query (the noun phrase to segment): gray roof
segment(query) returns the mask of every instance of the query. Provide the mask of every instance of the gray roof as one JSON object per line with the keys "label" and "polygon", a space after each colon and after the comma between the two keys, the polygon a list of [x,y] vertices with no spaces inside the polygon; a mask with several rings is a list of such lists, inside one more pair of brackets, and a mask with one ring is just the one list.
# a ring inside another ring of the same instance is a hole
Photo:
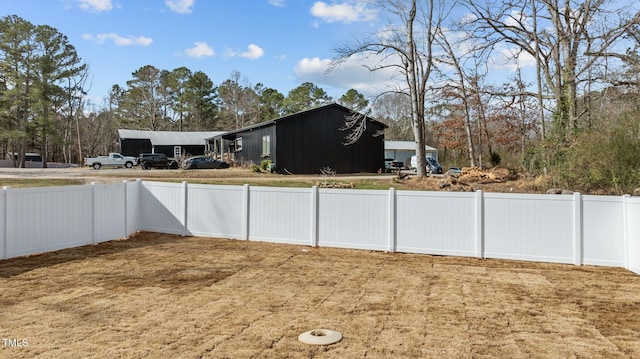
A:
{"label": "gray roof", "polygon": [[[385,150],[406,150],[413,151],[416,149],[416,145],[414,141],[397,141],[385,140],[384,142],[384,146]],[[436,148],[431,147],[427,145],[425,145],[425,149],[428,151],[436,151]]]}
{"label": "gray roof", "polygon": [[149,139],[154,146],[171,145],[206,145],[206,139],[223,134],[226,131],[209,131],[191,132],[169,131],[159,131],[137,130],[119,129],[118,134],[120,139]]}

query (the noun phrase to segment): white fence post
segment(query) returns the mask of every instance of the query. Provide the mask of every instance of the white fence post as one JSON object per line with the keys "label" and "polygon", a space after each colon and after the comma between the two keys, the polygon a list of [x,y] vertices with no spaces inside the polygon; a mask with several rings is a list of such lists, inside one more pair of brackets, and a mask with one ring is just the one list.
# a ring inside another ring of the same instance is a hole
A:
{"label": "white fence post", "polygon": [[143,198],[143,183],[142,179],[137,178],[136,181],[137,186],[136,191],[137,191],[136,206],[137,211],[136,214],[136,232],[139,232],[141,229],[142,220],[141,219],[142,214],[141,213]]}
{"label": "white fence post", "polygon": [[573,213],[573,230],[574,264],[577,265],[583,265],[583,235],[582,231],[583,227],[583,217],[582,198],[580,192],[574,192],[573,197],[574,206]]}
{"label": "white fence post", "polygon": [[128,238],[128,211],[127,190],[127,180],[123,180],[122,182],[124,187],[123,191],[124,201],[124,230],[124,238]]}
{"label": "white fence post", "polygon": [[389,247],[389,252],[395,252],[396,248],[397,238],[396,223],[397,225],[396,202],[396,195],[395,188],[391,187],[389,190]]}
{"label": "white fence post", "polygon": [[475,200],[476,207],[476,258],[484,258],[484,249],[485,245],[484,230],[484,196],[482,190],[476,190],[476,202]]}
{"label": "white fence post", "polygon": [[629,234],[629,228],[628,207],[628,200],[631,196],[628,194],[624,194],[622,203],[623,207],[623,230],[624,252],[624,257],[625,269],[630,270],[629,253],[630,248],[629,241],[630,241]]}
{"label": "white fence post", "polygon": [[183,220],[182,218],[183,225],[182,236],[187,236],[188,234],[188,185],[187,181],[183,181],[182,184],[183,206],[184,206],[183,211]]}
{"label": "white fence post", "polygon": [[311,188],[311,234],[310,232],[311,238],[310,243],[312,247],[318,247],[318,225],[319,217],[318,219],[319,214],[318,203],[318,187],[314,185]]}
{"label": "white fence post", "polygon": [[4,196],[4,212],[2,218],[2,235],[3,255],[3,259],[9,259],[8,252],[8,244],[7,246],[8,238],[8,225],[7,216],[9,212],[8,204],[9,200],[9,194],[11,187],[9,186],[3,186]]}
{"label": "white fence post", "polygon": [[250,184],[244,184],[243,191],[243,216],[242,239],[247,240],[249,239],[250,215]]}
{"label": "white fence post", "polygon": [[96,198],[96,182],[91,182],[92,190],[92,207],[91,205],[92,211],[92,244],[96,245],[97,244],[96,239],[96,221],[97,223],[96,214],[96,207],[97,203]]}

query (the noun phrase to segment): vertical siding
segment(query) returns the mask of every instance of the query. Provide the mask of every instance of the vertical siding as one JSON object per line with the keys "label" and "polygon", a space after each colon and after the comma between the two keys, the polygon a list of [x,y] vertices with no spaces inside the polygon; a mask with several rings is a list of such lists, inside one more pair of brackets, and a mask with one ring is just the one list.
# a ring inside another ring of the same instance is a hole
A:
{"label": "vertical siding", "polygon": [[625,266],[624,221],[623,197],[601,196],[583,196],[583,250],[584,264],[615,266]]}
{"label": "vertical siding", "polygon": [[75,186],[12,189],[7,192],[7,207],[12,209],[6,213],[6,256],[11,257],[79,246],[92,243],[93,233],[93,190],[91,185]]}
{"label": "vertical siding", "polygon": [[[149,139],[120,139],[120,153],[125,156],[131,156],[138,157],[140,153],[147,153],[152,152],[152,147],[151,143]],[[95,155],[100,155],[98,154],[92,154]]]}
{"label": "vertical siding", "polygon": [[300,174],[319,174],[321,169],[328,166],[340,173],[353,173],[364,172],[373,173],[384,166],[384,136],[372,136],[383,127],[373,122],[368,122],[366,130],[358,141],[351,145],[344,145],[345,137],[350,132],[339,130],[344,126],[345,118],[350,113],[338,107],[329,106],[301,113],[277,122],[277,166],[280,172],[286,169],[289,173]]}
{"label": "vertical siding", "polygon": [[318,245],[321,246],[376,250],[387,250],[389,246],[389,197],[387,191],[349,190],[326,189],[320,189],[318,202],[319,206],[318,215]]}
{"label": "vertical siding", "polygon": [[500,258],[567,263],[573,263],[573,196],[557,195],[536,195],[485,193],[484,202],[485,258]]}
{"label": "vertical siding", "polygon": [[311,193],[310,189],[290,188],[251,187],[250,204],[250,211],[249,215],[250,221],[249,235],[251,239],[273,242],[277,242],[297,244],[311,244],[310,232],[312,216],[311,209]]}
{"label": "vertical siding", "polygon": [[397,251],[403,252],[471,256],[475,255],[476,237],[476,228],[475,193],[445,193],[431,192],[397,191]]}
{"label": "vertical siding", "polygon": [[188,232],[195,235],[219,237],[232,238],[240,239],[243,234],[242,228],[243,222],[244,205],[243,200],[244,191],[243,187],[235,186],[199,185],[191,184],[188,188],[188,192],[189,196],[188,201]]}
{"label": "vertical siding", "polygon": [[[275,135],[275,128],[273,124],[262,127],[254,128],[250,130],[238,133],[237,136],[242,138],[242,150],[235,153],[236,161],[242,164],[254,164],[259,165],[264,160],[270,160],[277,165],[275,155],[275,144],[276,140]],[[262,137],[266,135],[271,136],[271,156],[267,158],[262,156]]]}

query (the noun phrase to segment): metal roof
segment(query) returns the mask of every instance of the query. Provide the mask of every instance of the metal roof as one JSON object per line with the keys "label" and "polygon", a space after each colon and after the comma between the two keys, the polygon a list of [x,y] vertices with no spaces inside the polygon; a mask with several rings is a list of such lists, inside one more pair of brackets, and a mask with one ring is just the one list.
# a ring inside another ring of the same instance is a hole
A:
{"label": "metal roof", "polygon": [[152,146],[173,145],[206,145],[206,139],[223,134],[226,131],[209,131],[191,132],[169,131],[130,130],[126,129],[119,129],[118,132],[120,139],[150,139]]}
{"label": "metal roof", "polygon": [[[416,146],[415,142],[411,141],[397,141],[385,140],[384,142],[384,146],[385,150],[402,150],[415,151],[416,147]],[[436,151],[436,148],[430,147],[432,146],[425,145],[425,149],[428,151]]]}

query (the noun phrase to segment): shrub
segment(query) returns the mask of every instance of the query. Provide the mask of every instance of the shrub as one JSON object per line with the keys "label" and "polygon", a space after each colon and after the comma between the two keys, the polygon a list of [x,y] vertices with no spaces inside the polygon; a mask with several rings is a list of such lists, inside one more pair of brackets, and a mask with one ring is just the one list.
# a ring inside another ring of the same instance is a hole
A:
{"label": "shrub", "polygon": [[606,192],[629,193],[640,183],[640,140],[640,129],[637,125],[637,120],[630,117],[619,119],[616,124],[611,124],[579,133],[566,151],[564,161],[553,166],[553,175],[569,187],[587,190],[605,190]]}
{"label": "shrub", "polygon": [[490,161],[493,167],[500,165],[501,161],[501,157],[497,152],[493,152],[493,150],[490,154]]}
{"label": "shrub", "polygon": [[271,160],[263,160],[262,162],[261,160],[260,168],[262,171],[266,171],[269,170],[270,166],[271,166],[272,162]]}

